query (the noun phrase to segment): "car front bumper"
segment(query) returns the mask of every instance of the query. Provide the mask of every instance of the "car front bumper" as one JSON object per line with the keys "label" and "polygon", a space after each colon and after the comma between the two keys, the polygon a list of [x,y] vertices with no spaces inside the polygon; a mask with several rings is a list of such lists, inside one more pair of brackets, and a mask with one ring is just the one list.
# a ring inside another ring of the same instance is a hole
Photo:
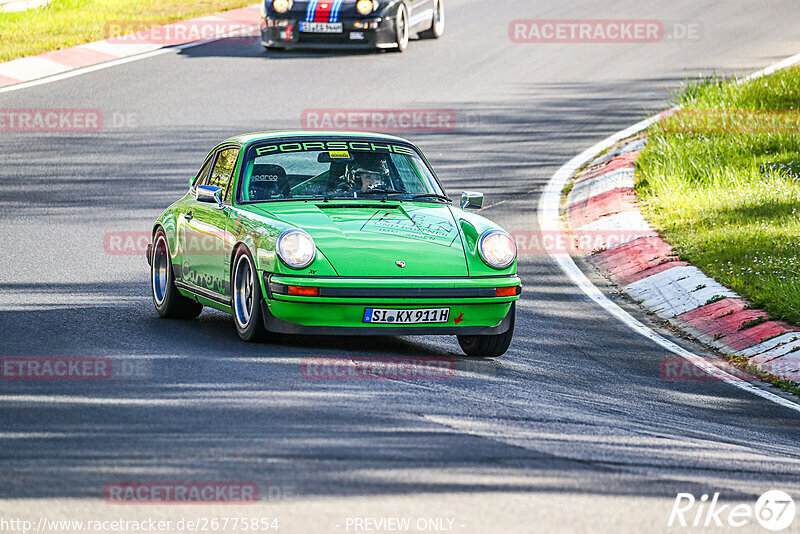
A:
{"label": "car front bumper", "polygon": [[[263,311],[265,326],[270,332],[327,335],[492,335],[505,333],[510,327],[516,301],[521,293],[521,281],[515,276],[473,278],[377,279],[312,278],[264,274],[262,285],[264,289]],[[364,317],[366,308],[380,308],[410,310],[425,308],[450,308],[448,323],[405,325],[364,323]],[[318,289],[318,296],[296,296],[287,294],[289,286]],[[511,296],[496,296],[497,287],[514,292]]]}
{"label": "car front bumper", "polygon": [[[346,19],[342,20],[343,29],[342,33],[313,33],[301,32],[299,28],[299,21],[294,19],[275,19],[269,18],[263,20],[261,26],[262,45],[272,48],[298,48],[367,49],[396,48],[396,31],[394,19],[370,19],[377,27],[368,29],[356,27],[358,23],[363,25],[364,21]],[[279,22],[285,22],[285,24],[275,25]]]}

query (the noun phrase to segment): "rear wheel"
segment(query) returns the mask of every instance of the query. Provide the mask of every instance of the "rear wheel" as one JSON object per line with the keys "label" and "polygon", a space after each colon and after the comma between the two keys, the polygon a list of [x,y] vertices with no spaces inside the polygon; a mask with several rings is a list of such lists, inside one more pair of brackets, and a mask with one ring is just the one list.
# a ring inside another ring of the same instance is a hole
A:
{"label": "rear wheel", "polygon": [[430,39],[438,39],[443,35],[445,27],[445,21],[444,0],[436,0],[431,28],[419,34],[421,38]]}
{"label": "rear wheel", "polygon": [[409,18],[407,7],[403,4],[400,5],[395,21],[396,33],[396,46],[395,51],[400,52],[405,51],[408,45],[410,37]]}
{"label": "rear wheel", "polygon": [[194,318],[200,315],[203,308],[201,304],[180,294],[174,283],[174,276],[166,236],[163,229],[159,229],[155,236],[151,262],[151,290],[155,307],[160,317],[173,318]]}
{"label": "rear wheel", "polygon": [[234,258],[232,283],[233,293],[232,305],[235,325],[238,335],[242,340],[250,342],[262,339],[266,332],[264,327],[261,306],[263,300],[259,280],[251,254],[246,248],[242,247],[237,252]]}
{"label": "rear wheel", "polygon": [[510,313],[510,323],[509,328],[505,333],[494,335],[471,335],[457,336],[459,344],[466,355],[470,357],[481,358],[495,358],[504,355],[509,347],[513,337],[515,322],[515,307],[513,304]]}

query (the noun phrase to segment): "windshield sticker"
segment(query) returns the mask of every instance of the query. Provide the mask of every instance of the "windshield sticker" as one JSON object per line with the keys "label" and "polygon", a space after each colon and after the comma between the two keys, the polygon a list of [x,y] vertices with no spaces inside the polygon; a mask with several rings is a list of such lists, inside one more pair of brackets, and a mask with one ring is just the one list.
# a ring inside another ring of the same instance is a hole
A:
{"label": "windshield sticker", "polygon": [[362,231],[422,240],[448,247],[452,245],[458,234],[454,224],[450,219],[423,213],[416,213],[410,216],[398,212],[388,213],[381,212],[364,224]]}
{"label": "windshield sticker", "polygon": [[[309,142],[303,143],[299,142],[270,145],[256,148],[257,157],[273,154],[315,151],[329,151],[331,154],[331,158],[335,158],[334,153],[342,154],[349,151],[362,152],[372,152],[391,153],[415,156],[416,152],[412,149],[408,147],[399,145],[364,142],[328,141],[330,142]],[[341,154],[338,158],[345,158]]]}
{"label": "windshield sticker", "polygon": [[350,153],[347,151],[330,151],[328,156],[332,159],[351,159]]}

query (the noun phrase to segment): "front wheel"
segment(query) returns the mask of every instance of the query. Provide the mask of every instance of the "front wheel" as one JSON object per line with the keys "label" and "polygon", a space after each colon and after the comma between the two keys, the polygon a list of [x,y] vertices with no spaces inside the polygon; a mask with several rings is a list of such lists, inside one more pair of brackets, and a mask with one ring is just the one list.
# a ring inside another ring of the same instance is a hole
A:
{"label": "front wheel", "polygon": [[235,325],[238,334],[241,339],[249,342],[259,340],[264,337],[266,331],[264,327],[261,307],[262,299],[261,287],[251,254],[246,248],[240,248],[235,256],[232,281],[233,293],[232,305]]}
{"label": "front wheel", "polygon": [[509,347],[513,337],[515,322],[515,307],[513,304],[510,313],[510,323],[509,328],[505,333],[494,335],[461,335],[457,336],[459,344],[466,355],[470,357],[481,358],[495,358],[504,355]]}
{"label": "front wheel", "polygon": [[180,294],[174,283],[174,275],[166,235],[163,229],[159,229],[155,236],[152,252],[151,263],[151,292],[156,310],[161,317],[190,319],[199,316],[203,308],[201,304]]}
{"label": "front wheel", "polygon": [[405,51],[409,43],[410,37],[409,17],[407,7],[403,4],[401,4],[398,11],[395,21],[396,33],[396,46],[395,51],[400,52]]}
{"label": "front wheel", "polygon": [[445,27],[445,21],[444,0],[436,0],[431,28],[419,34],[420,37],[426,39],[438,39],[443,35]]}

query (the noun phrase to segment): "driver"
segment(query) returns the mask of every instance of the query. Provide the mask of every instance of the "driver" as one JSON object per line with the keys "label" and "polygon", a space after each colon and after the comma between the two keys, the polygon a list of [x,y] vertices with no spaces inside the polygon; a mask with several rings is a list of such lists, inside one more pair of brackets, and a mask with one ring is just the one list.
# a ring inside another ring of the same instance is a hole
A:
{"label": "driver", "polygon": [[390,176],[387,164],[381,157],[376,159],[356,161],[347,165],[345,173],[345,179],[353,190],[364,192],[375,190],[391,189],[390,182]]}

